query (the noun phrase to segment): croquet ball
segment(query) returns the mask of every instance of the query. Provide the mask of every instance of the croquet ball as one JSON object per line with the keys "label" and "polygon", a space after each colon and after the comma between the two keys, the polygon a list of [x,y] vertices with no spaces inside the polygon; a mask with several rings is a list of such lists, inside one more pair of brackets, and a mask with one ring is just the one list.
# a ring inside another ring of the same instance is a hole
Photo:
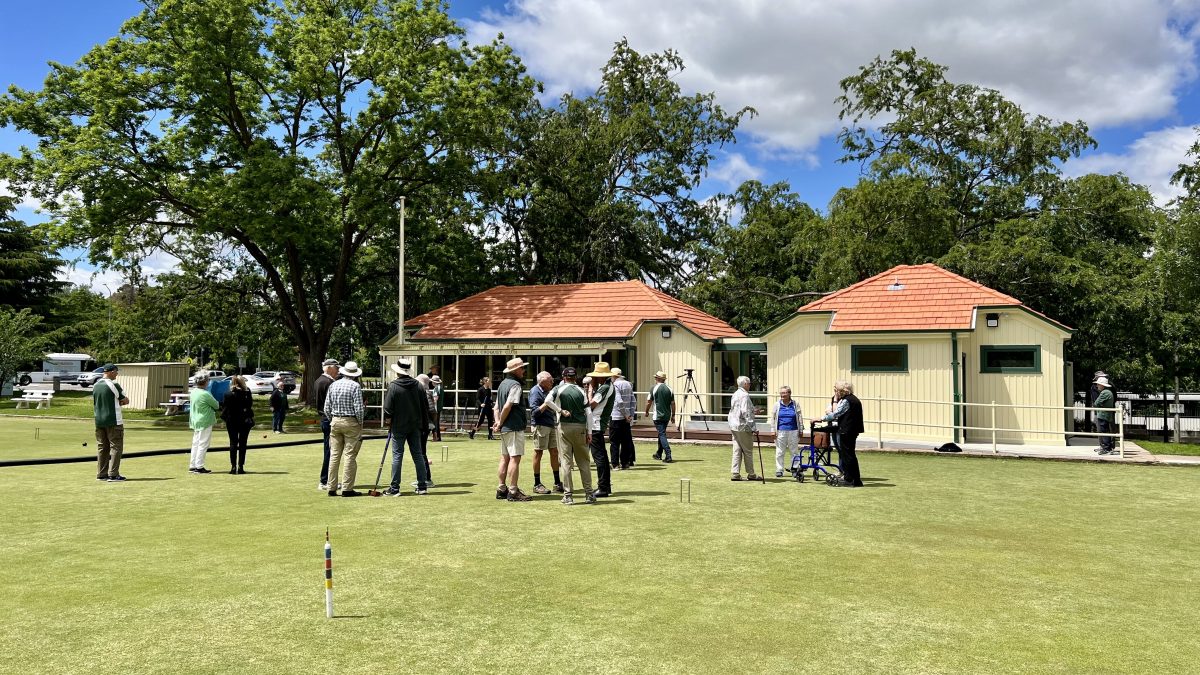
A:
{"label": "croquet ball", "polygon": [[83,443],[82,444],[83,447],[87,447],[87,442],[85,442]]}
{"label": "croquet ball", "polygon": [[264,434],[263,437],[264,439],[268,437],[267,434]]}

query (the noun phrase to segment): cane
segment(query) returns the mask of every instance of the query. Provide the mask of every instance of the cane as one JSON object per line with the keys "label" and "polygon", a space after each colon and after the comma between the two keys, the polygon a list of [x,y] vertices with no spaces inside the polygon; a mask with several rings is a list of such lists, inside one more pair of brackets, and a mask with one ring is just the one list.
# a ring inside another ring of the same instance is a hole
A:
{"label": "cane", "polygon": [[761,442],[758,429],[756,425],[755,432],[756,446],[757,446],[760,464],[760,477],[763,483],[766,484],[765,468],[763,461],[761,450]]}
{"label": "cane", "polygon": [[367,493],[369,496],[376,497],[381,496],[378,486],[380,481],[382,472],[387,456],[392,436],[389,430],[382,456],[374,487]]}

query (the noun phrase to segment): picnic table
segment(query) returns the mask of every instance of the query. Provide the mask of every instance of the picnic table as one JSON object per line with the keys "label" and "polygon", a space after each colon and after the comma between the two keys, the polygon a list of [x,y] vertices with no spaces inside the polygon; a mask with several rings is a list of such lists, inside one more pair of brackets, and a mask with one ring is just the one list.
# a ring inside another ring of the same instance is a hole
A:
{"label": "picnic table", "polygon": [[174,393],[170,395],[170,400],[159,404],[159,406],[164,408],[164,415],[168,416],[184,412],[188,406],[189,402],[189,394],[185,393]]}
{"label": "picnic table", "polygon": [[36,403],[36,408],[41,409],[49,408],[54,395],[53,391],[47,390],[35,390],[31,391],[25,391],[21,397],[15,397],[12,399],[15,403],[17,409],[29,408],[31,403]]}

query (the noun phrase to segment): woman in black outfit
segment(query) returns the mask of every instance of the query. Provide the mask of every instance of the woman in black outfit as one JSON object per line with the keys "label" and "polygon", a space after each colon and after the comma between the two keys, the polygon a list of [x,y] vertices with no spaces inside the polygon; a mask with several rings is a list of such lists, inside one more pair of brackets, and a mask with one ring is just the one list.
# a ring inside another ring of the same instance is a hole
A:
{"label": "woman in black outfit", "polygon": [[253,409],[253,398],[242,376],[235,376],[232,380],[232,385],[224,400],[221,416],[226,425],[229,441],[229,448],[231,467],[230,474],[245,474],[244,466],[247,449],[248,436],[255,423]]}
{"label": "woman in black outfit", "polygon": [[492,429],[494,424],[493,395],[491,388],[491,381],[489,377],[483,377],[480,382],[480,387],[477,391],[477,398],[480,408],[480,412],[479,417],[475,426],[469,433],[469,437],[473,440],[475,434],[478,430],[480,425],[486,417],[487,422],[488,440],[494,440]]}

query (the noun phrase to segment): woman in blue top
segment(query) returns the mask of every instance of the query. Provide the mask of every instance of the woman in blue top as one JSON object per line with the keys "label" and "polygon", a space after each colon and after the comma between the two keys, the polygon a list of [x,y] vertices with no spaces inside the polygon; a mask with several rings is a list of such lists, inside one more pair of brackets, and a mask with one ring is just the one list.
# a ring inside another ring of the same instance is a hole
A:
{"label": "woman in blue top", "polygon": [[790,467],[792,456],[798,453],[799,430],[803,425],[802,414],[799,404],[791,398],[792,393],[789,386],[785,385],[780,388],[778,401],[773,412],[776,450],[776,477],[782,477],[785,469],[784,459],[786,451],[788,466]]}

